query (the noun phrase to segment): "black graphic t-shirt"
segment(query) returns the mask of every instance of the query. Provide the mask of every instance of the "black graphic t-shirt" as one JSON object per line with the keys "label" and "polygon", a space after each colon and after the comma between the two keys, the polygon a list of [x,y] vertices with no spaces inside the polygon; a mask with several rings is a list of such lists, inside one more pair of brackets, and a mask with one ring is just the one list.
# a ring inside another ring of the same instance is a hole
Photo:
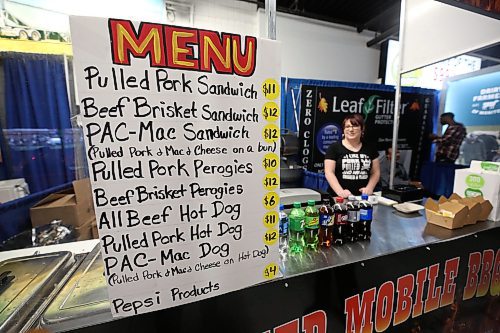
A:
{"label": "black graphic t-shirt", "polygon": [[[366,186],[369,180],[372,165],[372,161],[378,157],[378,153],[376,149],[364,143],[358,152],[354,152],[343,146],[341,142],[336,142],[329,147],[325,155],[325,159],[333,160],[336,162],[335,169],[335,175],[343,189],[347,189],[354,195],[360,195],[359,189]],[[332,194],[335,193],[331,187],[327,190]]]}

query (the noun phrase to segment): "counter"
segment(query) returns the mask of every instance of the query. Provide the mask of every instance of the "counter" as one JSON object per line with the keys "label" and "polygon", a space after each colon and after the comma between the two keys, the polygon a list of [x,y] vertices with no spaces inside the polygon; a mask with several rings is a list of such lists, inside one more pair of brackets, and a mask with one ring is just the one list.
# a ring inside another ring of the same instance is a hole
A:
{"label": "counter", "polygon": [[391,207],[380,205],[375,205],[373,214],[372,231],[371,241],[362,241],[354,243],[349,243],[342,246],[335,246],[330,249],[321,249],[318,253],[306,252],[300,256],[290,256],[280,264],[280,268],[285,278],[314,271],[365,260],[417,247],[423,246],[440,241],[445,241],[468,235],[484,230],[499,227],[500,223],[489,221],[481,222],[458,229],[452,230],[446,229],[426,222],[424,210],[410,214],[402,214]]}
{"label": "counter", "polygon": [[[97,248],[87,256],[41,317],[39,323],[53,332],[69,331],[80,332],[191,332],[195,331],[214,332],[265,332],[296,318],[298,323],[305,319],[300,317],[316,309],[325,317],[325,330],[318,333],[326,333],[326,326],[344,326],[343,316],[346,311],[341,308],[344,300],[356,294],[360,295],[367,290],[372,290],[385,281],[394,281],[399,277],[426,266],[430,267],[435,262],[447,262],[447,258],[462,254],[463,261],[467,260],[468,251],[482,251],[482,247],[498,248],[499,223],[487,221],[455,230],[449,230],[433,225],[427,225],[423,211],[409,215],[400,213],[389,207],[375,205],[371,241],[363,241],[286,258],[281,264],[282,278],[224,295],[178,307],[132,317],[116,319],[111,316],[99,254]],[[413,328],[410,322],[397,327],[406,333]],[[302,332],[297,326],[288,331],[273,330],[277,333]],[[78,252],[83,248],[75,243],[70,246]],[[486,311],[475,303],[476,312]],[[467,268],[467,261],[459,265],[462,270]],[[86,247],[98,243],[94,241],[86,243]],[[395,333],[400,330],[388,330]],[[339,329],[333,332],[344,332]]]}

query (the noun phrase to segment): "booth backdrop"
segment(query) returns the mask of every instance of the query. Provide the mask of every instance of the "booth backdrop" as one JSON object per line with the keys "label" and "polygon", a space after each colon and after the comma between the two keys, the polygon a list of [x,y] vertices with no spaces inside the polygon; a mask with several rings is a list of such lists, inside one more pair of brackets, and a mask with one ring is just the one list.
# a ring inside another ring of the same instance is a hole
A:
{"label": "booth backdrop", "polygon": [[[366,142],[375,144],[378,150],[382,151],[392,145],[393,116],[395,91],[393,86],[374,84],[295,79],[286,79],[284,83],[286,92],[282,104],[282,126],[296,131],[298,126],[302,164],[310,171],[317,172],[323,170],[323,162],[326,149],[330,144],[341,139],[342,133],[341,124],[346,115],[359,112],[365,119],[367,128],[365,138]],[[411,153],[410,177],[418,180],[422,163],[431,159],[431,142],[428,138],[429,133],[436,132],[439,102],[439,92],[434,90],[409,87],[403,89],[402,94],[403,107],[401,113],[398,140],[398,147]]]}

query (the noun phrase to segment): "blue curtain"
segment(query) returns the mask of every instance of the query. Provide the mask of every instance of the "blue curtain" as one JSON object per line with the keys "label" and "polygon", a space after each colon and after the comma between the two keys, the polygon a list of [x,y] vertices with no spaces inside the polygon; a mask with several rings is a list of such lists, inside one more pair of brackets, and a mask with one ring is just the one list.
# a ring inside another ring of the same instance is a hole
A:
{"label": "blue curtain", "polygon": [[24,178],[28,184],[32,193],[65,183],[74,179],[73,161],[74,155],[71,143],[64,139],[71,130],[70,113],[66,84],[64,65],[64,60],[62,56],[30,54],[10,53],[2,54],[5,76],[6,125],[3,132],[5,145],[7,149],[8,178]]}

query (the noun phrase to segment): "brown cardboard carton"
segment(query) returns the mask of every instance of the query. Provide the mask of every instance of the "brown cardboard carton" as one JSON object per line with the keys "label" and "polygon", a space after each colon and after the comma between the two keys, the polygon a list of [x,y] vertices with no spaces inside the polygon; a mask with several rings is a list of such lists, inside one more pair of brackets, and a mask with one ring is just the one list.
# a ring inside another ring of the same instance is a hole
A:
{"label": "brown cardboard carton", "polygon": [[479,203],[466,201],[461,201],[461,203],[462,203],[468,207],[468,215],[466,225],[475,224],[479,221],[479,219],[481,211],[481,207]]}
{"label": "brown cardboard carton", "polygon": [[455,200],[459,201],[463,199],[462,197],[455,193],[452,193],[448,199],[449,200]]}
{"label": "brown cardboard carton", "polygon": [[425,209],[427,221],[429,223],[437,225],[444,227],[448,229],[454,229],[463,227],[465,222],[467,221],[468,211],[468,207],[460,203],[452,201],[447,201],[442,203],[436,202],[432,199],[428,199],[425,205]]}
{"label": "brown cardboard carton", "polygon": [[467,221],[463,224],[467,225],[476,224],[479,219],[481,212],[481,205],[477,202],[473,200],[469,200],[469,198],[463,198],[458,195],[459,194],[454,193],[449,197],[449,201],[456,202],[460,203],[467,206],[469,210],[468,211]]}
{"label": "brown cardboard carton", "polygon": [[467,200],[479,203],[481,208],[481,211],[479,215],[478,221],[485,221],[487,220],[489,215],[493,209],[493,206],[489,200],[485,200],[482,196],[476,196],[478,197],[473,197],[467,198]]}
{"label": "brown cardboard carton", "polygon": [[91,225],[92,227],[92,238],[94,239],[98,239],[99,237],[98,232],[96,219],[94,218],[92,221]]}
{"label": "brown cardboard carton", "polygon": [[92,219],[85,223],[76,227],[75,226],[75,230],[77,235],[77,240],[79,241],[93,239],[92,234]]}
{"label": "brown cardboard carton", "polygon": [[438,201],[439,205],[440,204],[447,202],[448,200],[446,197],[441,195]]}
{"label": "brown cardboard carton", "polygon": [[91,193],[90,180],[87,178],[73,182],[73,188],[66,191],[51,194],[33,206],[30,210],[31,221],[33,227],[48,224],[54,220],[62,220],[63,224],[67,224],[76,227],[80,226],[88,222],[91,218],[95,217]]}

